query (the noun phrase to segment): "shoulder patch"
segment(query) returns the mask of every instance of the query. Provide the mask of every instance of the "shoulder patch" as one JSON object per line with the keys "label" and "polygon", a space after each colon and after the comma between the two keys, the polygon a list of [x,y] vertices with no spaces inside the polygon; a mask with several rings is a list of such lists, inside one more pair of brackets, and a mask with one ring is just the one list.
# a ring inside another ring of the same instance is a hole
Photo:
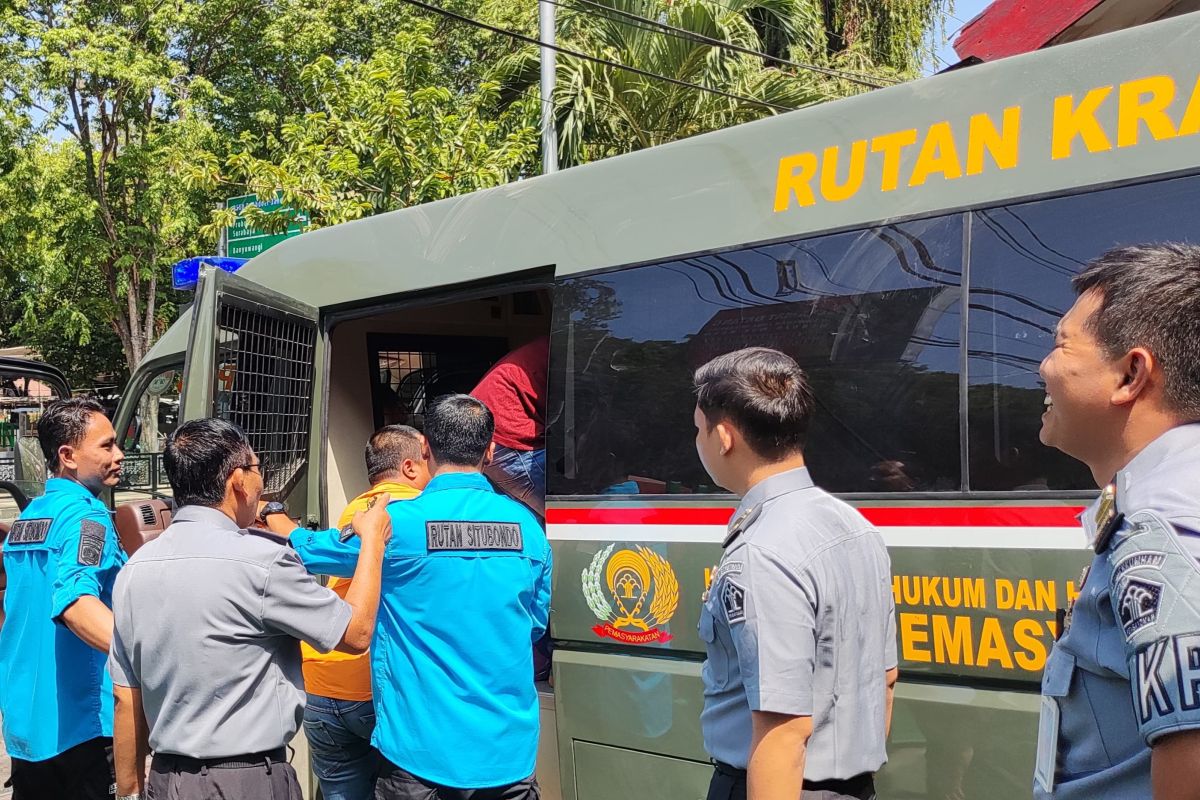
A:
{"label": "shoulder patch", "polygon": [[80,524],[80,534],[77,560],[80,565],[96,567],[100,565],[107,531],[104,525],[90,519],[83,519]]}
{"label": "shoulder patch", "polygon": [[449,551],[475,551],[482,550],[505,551],[520,551],[524,549],[522,532],[520,523],[481,521],[426,521],[427,547],[428,552]]}
{"label": "shoulder patch", "polygon": [[252,527],[246,529],[246,534],[270,541],[283,547],[291,547],[290,539],[276,534],[271,531],[259,528]]}
{"label": "shoulder patch", "polygon": [[29,519],[25,520],[18,520],[12,524],[8,537],[5,541],[12,544],[37,544],[45,542],[52,523],[52,519]]}
{"label": "shoulder patch", "polygon": [[1127,640],[1142,629],[1156,621],[1163,588],[1162,584],[1142,578],[1130,578],[1121,585],[1117,605],[1118,615]]}
{"label": "shoulder patch", "polygon": [[727,624],[732,624],[746,621],[745,608],[746,592],[744,588],[731,579],[726,579],[721,590],[721,597],[725,612]]}

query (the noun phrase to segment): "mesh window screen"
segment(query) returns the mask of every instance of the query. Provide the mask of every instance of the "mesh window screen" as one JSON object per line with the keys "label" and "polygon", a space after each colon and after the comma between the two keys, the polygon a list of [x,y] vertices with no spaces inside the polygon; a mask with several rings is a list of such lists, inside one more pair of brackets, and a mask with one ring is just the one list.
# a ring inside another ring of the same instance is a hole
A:
{"label": "mesh window screen", "polygon": [[432,399],[430,388],[435,381],[438,366],[436,353],[428,352],[388,349],[378,351],[378,382],[376,390],[383,402],[383,424],[406,424],[422,430],[425,409],[428,401]]}
{"label": "mesh window screen", "polygon": [[242,302],[227,296],[221,299],[218,318],[218,360],[213,414],[240,426],[246,432],[257,455],[265,462],[264,477],[266,494],[284,495],[295,485],[307,460],[311,419],[311,397],[316,329],[312,322],[272,309]]}

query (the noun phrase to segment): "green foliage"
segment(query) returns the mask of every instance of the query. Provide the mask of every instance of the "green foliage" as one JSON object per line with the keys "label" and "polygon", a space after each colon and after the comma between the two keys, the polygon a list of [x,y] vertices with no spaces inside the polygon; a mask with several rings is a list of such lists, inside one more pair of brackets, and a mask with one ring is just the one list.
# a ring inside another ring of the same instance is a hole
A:
{"label": "green foliage", "polygon": [[[783,60],[851,72],[878,86],[916,73],[923,55],[923,34],[941,19],[949,0],[839,0],[568,0],[559,16],[560,43],[569,49],[657,74],[739,95],[743,100],[676,85],[564,54],[557,56],[557,84],[554,102],[561,165],[569,166],[725,127],[802,106],[864,91],[862,83],[797,67]],[[538,104],[528,102],[523,93],[538,88],[539,51],[530,46],[500,61],[493,75],[506,89],[505,101],[520,105],[531,115],[539,114]],[[638,21],[640,17],[706,38],[702,40]]]}
{"label": "green foliage", "polygon": [[[100,373],[126,374],[143,358],[182,300],[168,288],[169,266],[180,258],[214,252],[219,227],[233,221],[222,200],[243,193],[282,194],[285,204],[308,214],[314,225],[327,225],[488,187],[537,172],[539,111],[537,49],[418,9],[402,0],[18,0],[0,3],[0,293],[0,344],[32,344],[84,386]],[[724,97],[560,56],[555,104],[564,165],[594,160],[775,113],[766,103],[791,108],[863,90],[851,83],[787,66],[778,59],[788,58],[893,79],[912,75],[919,63],[924,32],[938,23],[949,0],[604,0],[611,7],[767,54],[765,58],[666,35],[569,0],[562,0],[559,41],[571,48],[747,98]],[[536,3],[514,0],[437,0],[442,7],[532,36],[537,30]],[[250,208],[246,220],[266,230],[282,229],[290,220]]]}
{"label": "green foliage", "polygon": [[[499,86],[486,81],[469,90],[455,91],[442,84],[442,65],[432,24],[416,20],[410,30],[400,33],[362,62],[341,62],[323,55],[301,71],[306,102],[313,110],[282,119],[278,135],[243,133],[232,153],[222,161],[215,157],[189,164],[180,158],[176,163],[189,185],[209,189],[228,184],[243,186],[263,197],[281,191],[286,206],[305,209],[314,226],[328,225],[489,187],[512,180],[537,150],[537,132],[516,112],[495,114]],[[287,219],[270,220],[257,208],[244,212],[249,222],[263,229],[283,228]],[[233,223],[233,211],[217,213],[210,230]]]}

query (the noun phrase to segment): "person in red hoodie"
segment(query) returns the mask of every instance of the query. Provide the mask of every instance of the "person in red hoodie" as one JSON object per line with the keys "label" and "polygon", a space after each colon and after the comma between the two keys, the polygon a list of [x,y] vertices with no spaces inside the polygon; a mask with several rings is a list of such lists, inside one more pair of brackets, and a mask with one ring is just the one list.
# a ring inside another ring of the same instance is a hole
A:
{"label": "person in red hoodie", "polygon": [[545,451],[544,436],[549,348],[549,336],[542,336],[512,351],[493,366],[471,393],[491,410],[495,421],[495,456],[483,471],[500,490],[523,502],[543,519],[545,514]]}

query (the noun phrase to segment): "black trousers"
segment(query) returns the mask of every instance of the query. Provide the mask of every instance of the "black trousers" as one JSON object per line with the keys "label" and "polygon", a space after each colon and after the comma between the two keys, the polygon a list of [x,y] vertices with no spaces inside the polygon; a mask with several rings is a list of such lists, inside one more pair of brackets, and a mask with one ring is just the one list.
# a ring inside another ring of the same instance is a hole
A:
{"label": "black trousers", "polygon": [[534,776],[511,785],[481,789],[458,789],[439,785],[428,782],[385,760],[379,777],[376,783],[375,800],[540,800],[540,788]]}
{"label": "black trousers", "polygon": [[225,759],[202,760],[167,754],[155,754],[151,762],[151,770],[145,793],[146,800],[209,800],[216,797],[225,800],[302,800],[301,790],[295,770],[286,760],[286,755],[281,748],[278,752],[246,755]]}
{"label": "black trousers", "polygon": [[11,780],[13,791],[12,800],[60,800],[65,797],[74,800],[109,800],[115,796],[115,783],[111,738],[99,737],[80,744],[51,759],[35,762],[12,758]]}
{"label": "black trousers", "polygon": [[[846,780],[814,781],[805,780],[801,796],[802,800],[875,800],[876,796],[873,781],[873,776],[868,772]],[[746,800],[747,796],[746,771],[722,764],[716,764],[706,800]]]}

